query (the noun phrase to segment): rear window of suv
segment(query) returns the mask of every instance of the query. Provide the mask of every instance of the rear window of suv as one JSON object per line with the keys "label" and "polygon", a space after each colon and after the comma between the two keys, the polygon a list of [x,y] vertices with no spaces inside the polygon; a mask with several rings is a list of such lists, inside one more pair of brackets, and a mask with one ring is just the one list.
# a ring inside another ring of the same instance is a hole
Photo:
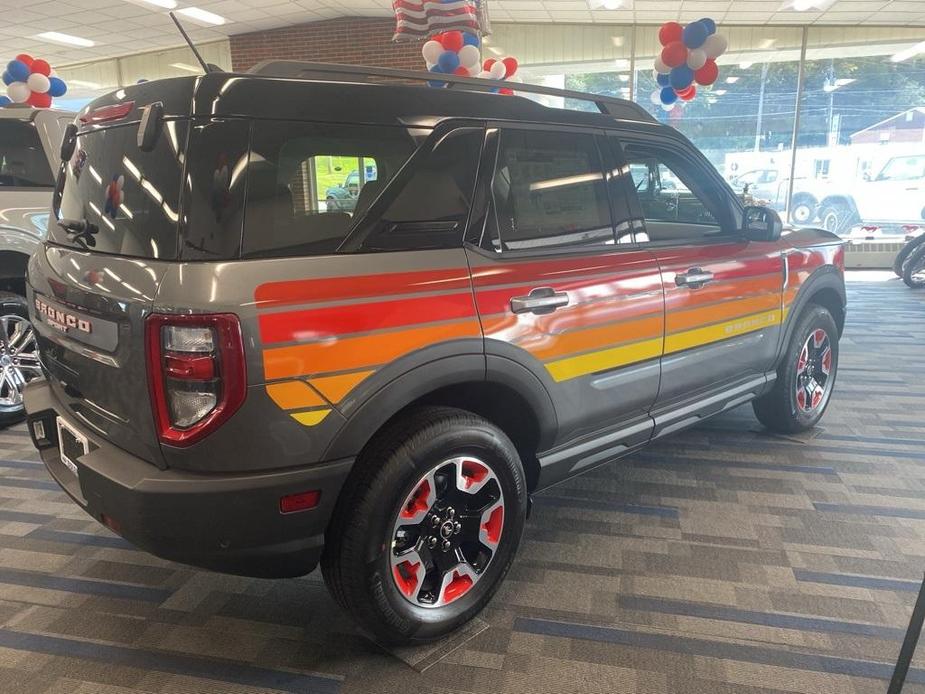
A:
{"label": "rear window of suv", "polygon": [[54,186],[54,178],[45,152],[34,124],[26,121],[3,119],[0,123],[0,188],[50,188]]}
{"label": "rear window of suv", "polygon": [[104,128],[79,134],[73,155],[60,174],[54,212],[58,220],[84,220],[98,230],[91,234],[80,235],[70,234],[52,219],[48,233],[55,243],[130,257],[176,259],[182,172],[188,124],[185,120],[164,120],[153,151],[146,152],[139,149],[137,143],[138,123]]}
{"label": "rear window of suv", "polygon": [[242,257],[280,257],[334,253],[347,236],[355,221],[359,219],[416,149],[416,144],[408,129],[396,126],[369,126],[257,121],[254,125],[247,175],[247,199]]}

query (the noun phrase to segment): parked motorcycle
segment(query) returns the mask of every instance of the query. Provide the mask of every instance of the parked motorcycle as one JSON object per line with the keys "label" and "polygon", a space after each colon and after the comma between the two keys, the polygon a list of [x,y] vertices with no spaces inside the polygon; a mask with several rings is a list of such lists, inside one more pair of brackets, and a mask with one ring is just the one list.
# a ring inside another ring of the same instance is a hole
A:
{"label": "parked motorcycle", "polygon": [[906,263],[911,257],[914,252],[925,242],[925,232],[920,232],[919,234],[911,237],[907,236],[907,242],[901,249],[894,260],[893,269],[894,273],[900,278],[904,278],[904,267]]}
{"label": "parked motorcycle", "polygon": [[908,257],[903,266],[903,280],[908,287],[918,289],[925,287],[925,235],[921,235],[908,244],[907,246],[911,245],[914,241],[918,241],[913,251]]}

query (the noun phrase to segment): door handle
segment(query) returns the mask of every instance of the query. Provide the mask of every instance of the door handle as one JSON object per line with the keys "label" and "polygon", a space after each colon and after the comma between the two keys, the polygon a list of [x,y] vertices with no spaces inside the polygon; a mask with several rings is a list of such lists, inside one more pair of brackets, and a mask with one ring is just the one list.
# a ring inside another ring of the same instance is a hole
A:
{"label": "door handle", "polygon": [[700,288],[714,279],[714,276],[712,272],[695,267],[690,269],[684,273],[675,274],[675,282],[677,286],[681,287],[685,286],[692,289]]}
{"label": "door handle", "polygon": [[557,292],[550,287],[534,288],[528,295],[511,298],[510,303],[511,311],[516,314],[525,313],[531,313],[539,315],[551,313],[561,307],[567,306],[570,300],[567,292]]}

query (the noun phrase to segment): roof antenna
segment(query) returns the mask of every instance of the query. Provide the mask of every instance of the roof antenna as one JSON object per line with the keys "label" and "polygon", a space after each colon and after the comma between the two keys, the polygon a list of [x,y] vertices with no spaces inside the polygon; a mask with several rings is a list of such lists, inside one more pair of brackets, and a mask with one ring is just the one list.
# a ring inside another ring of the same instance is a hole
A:
{"label": "roof antenna", "polygon": [[187,44],[202,67],[205,73],[213,72],[213,67],[206,63],[177,18],[172,11],[167,13],[175,24]]}

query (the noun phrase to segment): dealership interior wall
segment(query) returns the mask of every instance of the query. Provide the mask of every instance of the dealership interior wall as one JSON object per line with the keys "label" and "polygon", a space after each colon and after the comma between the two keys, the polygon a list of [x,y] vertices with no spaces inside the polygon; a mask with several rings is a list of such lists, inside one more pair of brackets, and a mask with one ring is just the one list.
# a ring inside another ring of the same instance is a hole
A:
{"label": "dealership interior wall", "polygon": [[[36,451],[36,420],[61,423],[90,396],[61,381],[69,400],[0,430],[0,694],[883,694],[893,674],[925,572],[925,288],[909,288],[888,269],[907,238],[925,232],[925,0],[811,0],[834,10],[798,13],[789,0],[773,21],[751,19],[769,0],[622,0],[636,11],[587,10],[596,0],[487,0],[495,14],[482,57],[516,56],[524,82],[633,99],[657,119],[683,132],[739,194],[775,209],[794,226],[828,227],[844,238],[847,273],[831,272],[829,290],[846,280],[847,312],[839,312],[836,382],[823,420],[807,431],[774,434],[741,397],[692,426],[696,405],[722,402],[703,388],[686,395],[673,434],[610,463],[608,456],[630,450],[612,437],[599,451],[583,430],[581,474],[532,495],[517,556],[487,607],[457,631],[434,643],[395,647],[370,636],[327,592],[321,570],[282,580],[220,573],[159,558],[122,536],[118,519],[92,516],[63,490],[47,461],[59,455],[60,440]],[[605,264],[593,252],[493,255],[448,269],[429,264],[472,249],[409,251],[368,253],[357,276],[337,275],[345,256],[181,259],[131,257],[53,243],[70,284],[46,276],[48,300],[31,318],[44,322],[52,359],[66,360],[67,320],[106,318],[99,306],[183,313],[178,324],[203,312],[287,329],[284,338],[245,332],[251,405],[274,385],[310,393],[324,379],[376,374],[388,345],[365,338],[452,327],[457,317],[418,323],[445,304],[475,305],[473,373],[488,378],[476,269],[502,308],[490,316],[514,336],[504,348],[519,349],[520,329],[539,327],[541,350],[565,335],[579,358],[594,353],[583,334],[621,350],[632,320],[655,326],[657,384],[646,418],[669,383],[713,367],[734,379],[749,345],[744,303],[797,323],[805,306],[791,300],[809,275],[809,252],[784,237],[772,253],[736,235],[737,255],[696,256],[714,241],[681,249],[688,273],[729,273],[688,303],[678,270],[659,265],[657,244],[601,251],[655,267],[655,291],[634,267]],[[395,43],[388,0],[196,0],[207,9],[262,18],[209,27],[186,22],[205,61],[227,70],[245,71],[264,61],[296,60],[422,70],[421,42]],[[37,0],[46,8],[113,5],[123,12],[159,16],[157,50],[147,44],[140,24],[115,49],[102,38],[92,52],[57,45],[54,66],[69,90],[54,106],[76,111],[95,98],[146,81],[203,73],[165,14],[173,0]],[[652,98],[660,22],[695,19],[722,5],[728,49],[719,59],[720,79],[690,102],[666,112]],[[259,476],[288,473],[267,450],[276,445],[294,459],[316,444],[279,426],[322,408],[280,407],[269,417],[243,408],[222,426],[240,427],[213,459],[260,462]],[[148,514],[196,539],[224,527],[196,508],[213,472],[199,470],[194,447],[189,468],[158,468],[157,491],[179,496],[196,518]],[[156,383],[158,333],[103,320],[103,327],[146,342],[123,363],[90,373],[98,392],[131,392],[122,374],[132,372],[146,409],[146,388]],[[275,379],[264,370],[267,349],[323,345],[332,353],[353,340],[358,365]],[[577,298],[567,313],[514,316],[511,298],[536,278],[540,298],[562,285]],[[240,136],[241,155],[201,158],[207,177],[186,179],[221,204],[222,161],[267,162]],[[665,350],[666,337],[706,330],[730,350],[695,360]],[[590,387],[614,404],[647,377],[588,367]],[[286,211],[333,212],[315,178],[284,191]],[[141,152],[115,160],[141,198],[169,207],[155,185],[140,175]],[[132,296],[177,276],[203,303],[178,307],[181,289],[143,304]],[[252,283],[284,288],[276,295],[246,291],[234,314],[217,313],[225,286]],[[347,196],[350,176],[366,182],[365,153],[326,171]],[[925,694],[925,638],[912,657],[903,694]],[[804,343],[780,340],[799,376],[818,332],[809,323]],[[82,183],[108,201],[119,177],[100,176],[91,161]],[[521,92],[549,106],[591,110],[587,101]],[[255,527],[241,493],[218,511],[239,514],[244,532]],[[317,395],[329,424],[351,392]],[[257,476],[228,467],[221,484],[239,491]],[[265,493],[272,518],[284,512],[283,499],[311,496],[300,487],[297,494]],[[175,142],[161,144],[172,164],[193,160]],[[313,152],[298,171],[314,177],[316,162],[341,156]],[[505,413],[505,421],[525,421],[526,401]],[[250,194],[246,165],[229,177]],[[277,220],[248,212],[256,231]],[[133,122],[121,132],[140,150]],[[94,429],[89,440],[120,448]],[[104,30],[124,34],[114,13]],[[759,382],[781,382],[775,365]],[[200,268],[217,268],[214,278],[200,281]],[[74,337],[80,358],[94,351]],[[14,205],[2,204],[0,231]],[[584,394],[559,410],[585,406]],[[0,372],[7,357],[0,329]],[[132,456],[110,458],[113,470]],[[223,350],[209,367],[228,363]],[[764,269],[745,275],[747,261]]]}

